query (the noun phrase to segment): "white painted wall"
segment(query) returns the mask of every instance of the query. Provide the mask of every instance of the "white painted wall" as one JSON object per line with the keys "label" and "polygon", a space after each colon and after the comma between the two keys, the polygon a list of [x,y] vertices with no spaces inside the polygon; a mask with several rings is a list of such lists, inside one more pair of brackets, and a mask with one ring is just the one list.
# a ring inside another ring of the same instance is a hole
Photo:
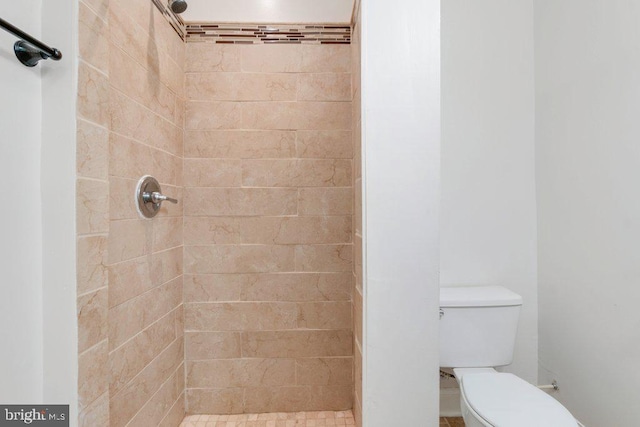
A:
{"label": "white painted wall", "polygon": [[491,0],[480,2],[461,0],[442,1],[442,168],[441,245],[441,286],[494,284],[504,286],[522,295],[524,302],[521,314],[513,364],[505,369],[533,383],[537,382],[537,357],[538,347],[535,172],[534,157],[534,87],[533,0]]}
{"label": "white painted wall", "polygon": [[41,62],[42,86],[42,148],[41,183],[42,193],[43,273],[42,289],[43,295],[43,400],[47,403],[70,404],[70,418],[72,427],[77,423],[77,382],[78,370],[77,347],[76,284],[76,225],[75,220],[76,138],[77,60],[78,43],[77,16],[78,1],[68,1],[43,1],[41,15],[47,18],[42,22],[42,37],[45,42],[61,50],[64,56],[62,60]]}
{"label": "white painted wall", "polygon": [[555,377],[560,385],[559,398],[586,426],[637,425],[640,418],[640,368],[639,310],[640,292],[640,60],[639,38],[640,2],[619,0],[565,1],[535,0],[537,181],[539,215],[540,379],[545,382]]}
{"label": "white painted wall", "polygon": [[405,0],[398,2],[362,2],[362,62],[364,259],[363,423],[366,427],[411,426],[438,426],[438,344],[439,256],[438,241],[440,129],[440,2],[436,0]]}
{"label": "white painted wall", "polygon": [[189,8],[180,16],[187,22],[216,22],[263,23],[350,23],[353,9],[353,0],[236,0],[232,1],[224,0],[187,0]]}
{"label": "white painted wall", "polygon": [[[60,62],[44,61],[34,68],[27,68],[18,62],[11,49],[16,38],[0,30],[0,92],[3,100],[0,104],[0,183],[3,208],[0,212],[2,226],[0,244],[0,267],[4,273],[0,291],[0,368],[0,403],[62,403],[71,405],[71,426],[75,425],[77,393],[77,350],[75,259],[75,115],[76,84],[77,2],[41,2],[37,0],[26,0],[17,4],[0,4],[0,16],[43,41],[62,50],[64,57]],[[40,15],[48,18],[41,22]]]}
{"label": "white painted wall", "polygon": [[[4,31],[0,30],[0,113],[0,198],[2,205],[0,212],[0,270],[2,274],[0,291],[0,403],[33,403],[42,401],[43,383],[42,376],[43,370],[42,263],[42,225],[40,187],[41,145],[41,108],[42,104],[40,68],[27,68],[17,61],[13,52],[14,37]],[[24,0],[18,4],[11,2],[0,2],[0,17],[37,37],[40,33],[41,0]]]}

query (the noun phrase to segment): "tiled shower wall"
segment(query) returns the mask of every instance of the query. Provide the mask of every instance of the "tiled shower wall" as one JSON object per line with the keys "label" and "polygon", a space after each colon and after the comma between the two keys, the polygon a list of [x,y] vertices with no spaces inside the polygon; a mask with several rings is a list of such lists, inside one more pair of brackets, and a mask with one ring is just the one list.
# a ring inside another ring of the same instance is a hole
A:
{"label": "tiled shower wall", "polygon": [[184,175],[185,311],[186,403],[188,413],[288,412],[293,411],[351,409],[353,396],[353,353],[351,292],[353,280],[352,251],[353,175],[351,67],[350,45],[230,45],[210,43],[188,43],[185,64],[186,115]]}
{"label": "tiled shower wall", "polygon": [[353,266],[354,282],[354,288],[352,301],[353,305],[354,329],[354,393],[353,412],[356,425],[362,426],[362,351],[363,297],[363,267],[362,258],[363,254],[362,241],[362,176],[361,111],[361,62],[360,57],[361,53],[360,0],[355,0],[352,35],[352,94],[354,165],[353,181],[354,191],[354,214],[353,218],[354,246],[354,262]]}
{"label": "tiled shower wall", "polygon": [[137,180],[144,174],[154,174],[162,184],[164,192],[182,199],[182,170],[184,94],[183,82],[184,44],[149,0],[82,0],[79,5],[78,154],[77,158],[79,383],[79,426],[177,426],[184,416],[183,295],[182,205],[166,205],[154,221],[139,220],[132,201]]}

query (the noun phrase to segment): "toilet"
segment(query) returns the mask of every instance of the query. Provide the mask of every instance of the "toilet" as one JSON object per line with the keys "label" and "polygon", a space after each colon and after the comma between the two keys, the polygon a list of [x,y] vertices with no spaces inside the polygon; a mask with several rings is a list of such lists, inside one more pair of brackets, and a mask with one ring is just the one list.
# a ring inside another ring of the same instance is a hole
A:
{"label": "toilet", "polygon": [[466,427],[577,427],[578,423],[567,409],[551,396],[515,375],[496,371],[494,367],[509,365],[512,361],[518,321],[522,300],[521,296],[503,287],[497,286],[480,286],[476,287],[453,287],[441,288],[440,303],[440,367],[453,368],[454,374],[460,386],[460,401],[462,413]]}

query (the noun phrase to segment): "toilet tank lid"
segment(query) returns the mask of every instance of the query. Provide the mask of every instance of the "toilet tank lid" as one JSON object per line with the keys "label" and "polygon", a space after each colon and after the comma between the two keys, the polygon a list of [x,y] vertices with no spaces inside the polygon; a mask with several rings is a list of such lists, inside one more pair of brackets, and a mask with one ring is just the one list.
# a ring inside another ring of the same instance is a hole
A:
{"label": "toilet tank lid", "polygon": [[484,307],[507,306],[517,306],[522,305],[522,297],[519,295],[501,286],[465,286],[463,287],[444,287],[440,289],[440,307]]}

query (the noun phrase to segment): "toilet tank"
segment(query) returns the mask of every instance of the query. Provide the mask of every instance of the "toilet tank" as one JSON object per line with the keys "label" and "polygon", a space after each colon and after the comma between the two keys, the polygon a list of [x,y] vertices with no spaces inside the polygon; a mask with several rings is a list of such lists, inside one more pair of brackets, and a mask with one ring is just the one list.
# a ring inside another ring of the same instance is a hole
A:
{"label": "toilet tank", "polygon": [[519,314],[522,303],[521,296],[501,286],[476,286],[472,287],[445,287],[440,289],[440,306],[441,312],[439,324],[440,338],[440,367],[491,367],[507,365],[512,362]]}

